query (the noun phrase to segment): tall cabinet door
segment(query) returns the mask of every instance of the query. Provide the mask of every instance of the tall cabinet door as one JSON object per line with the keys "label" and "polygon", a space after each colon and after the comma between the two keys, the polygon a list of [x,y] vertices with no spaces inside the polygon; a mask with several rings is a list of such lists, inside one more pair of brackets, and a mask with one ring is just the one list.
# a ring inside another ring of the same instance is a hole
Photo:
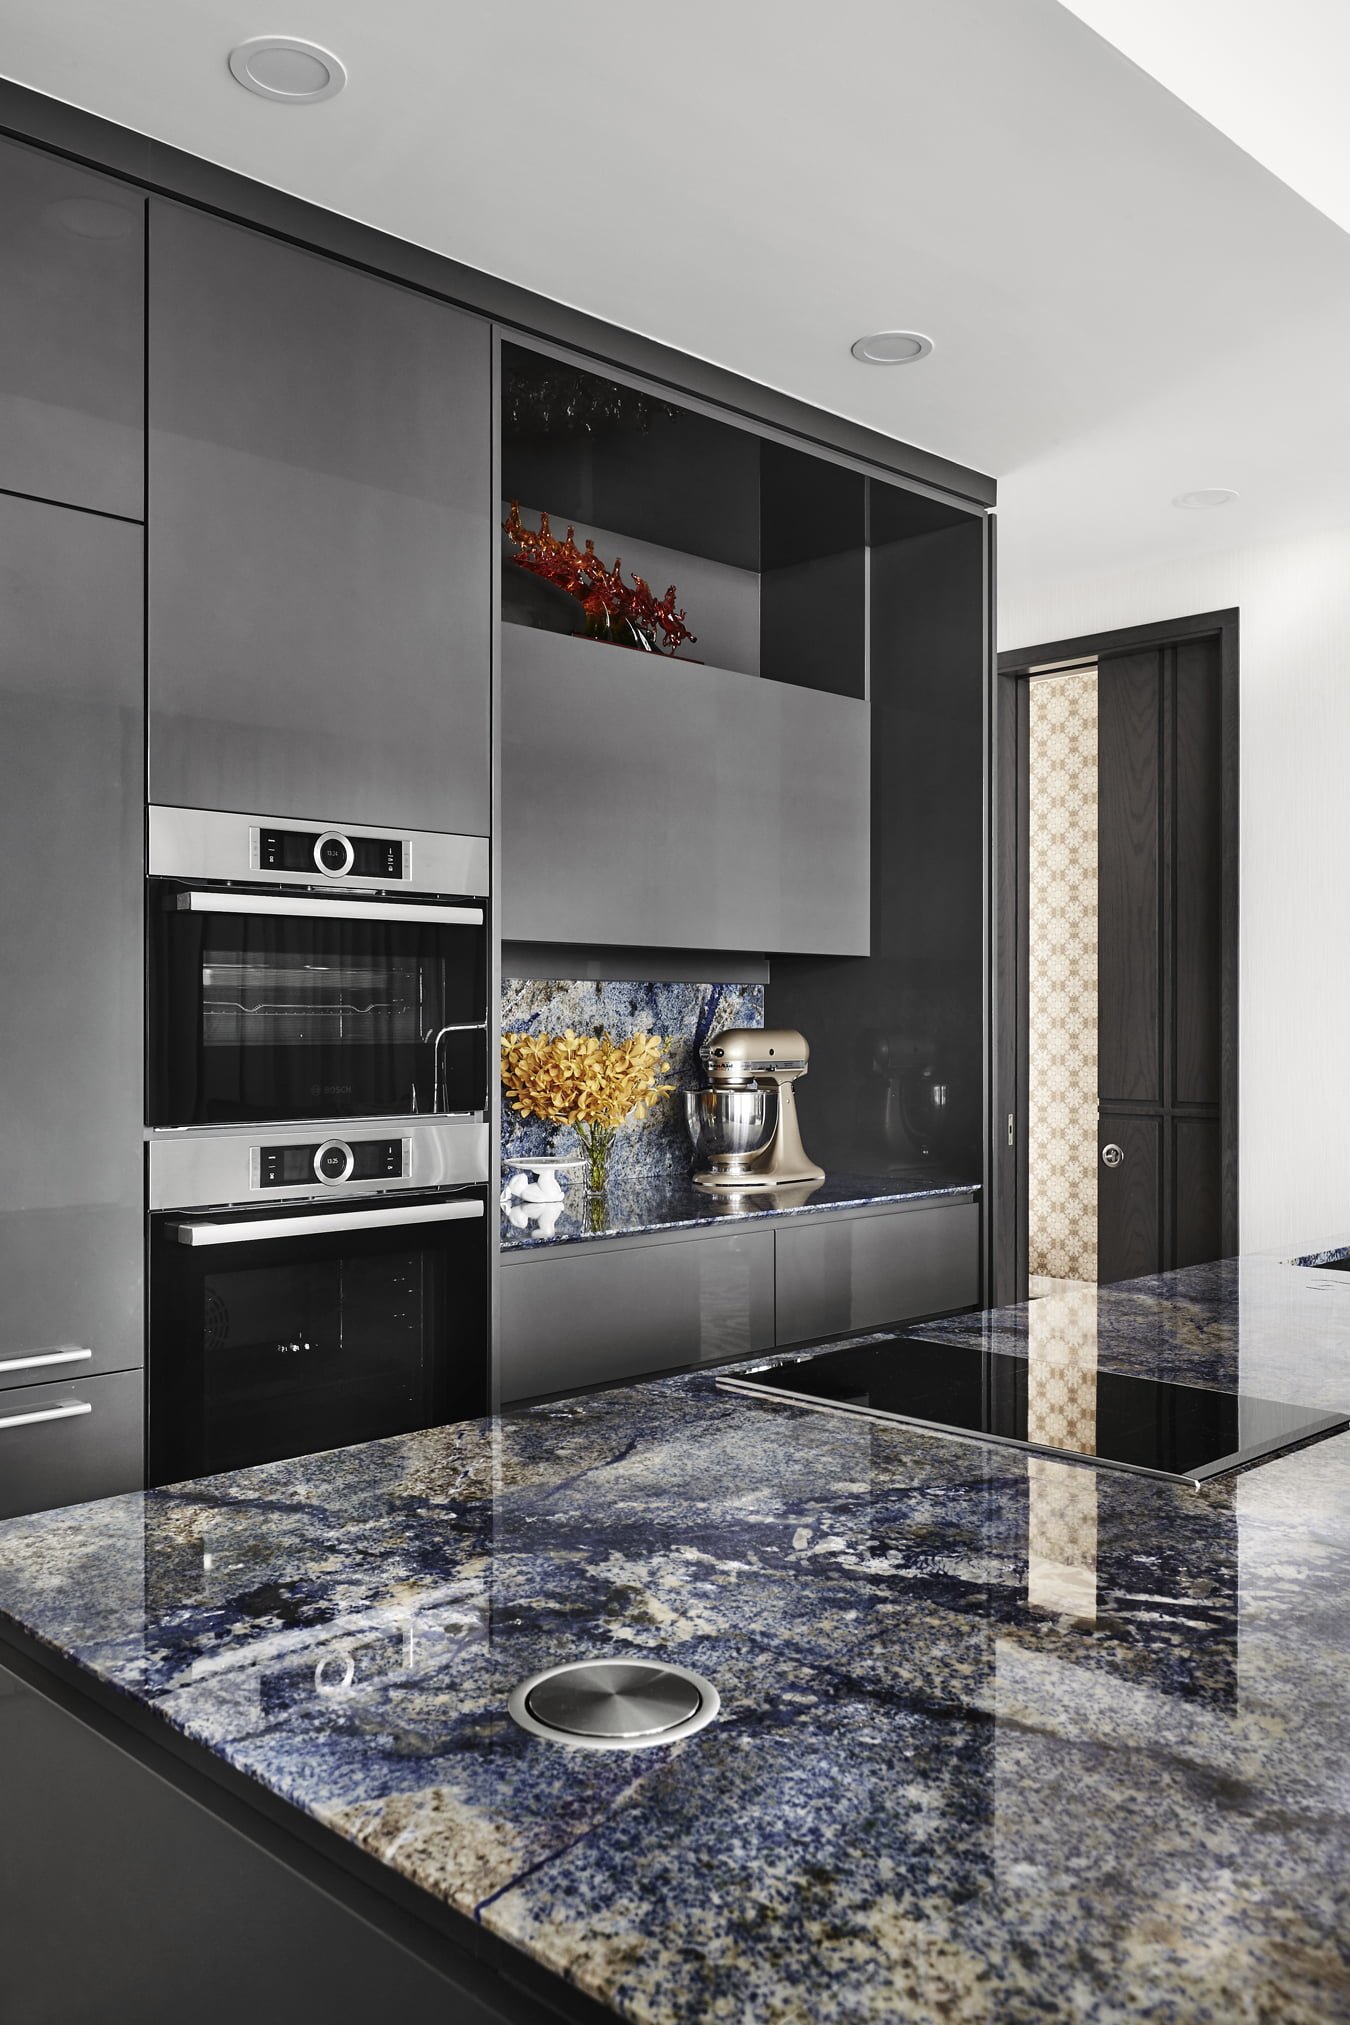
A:
{"label": "tall cabinet door", "polygon": [[14,142],[0,142],[0,268],[5,309],[0,312],[0,488],[139,519],[144,487],[144,311],[146,307],[146,201],[139,191]]}
{"label": "tall cabinet door", "polygon": [[[5,1040],[0,1083],[0,1385],[35,1384],[139,1366],[143,1360],[142,1046],[143,904],[142,528],[116,519],[0,495],[0,749],[5,774],[0,806],[0,949],[0,1030]],[[55,1353],[74,1350],[93,1355],[56,1361]]]}
{"label": "tall cabinet door", "polygon": [[143,351],[145,199],[133,189],[17,143],[0,144],[0,489],[139,519],[143,495]]}
{"label": "tall cabinet door", "polygon": [[489,819],[489,657],[493,523],[490,471],[490,337],[487,325],[419,293],[223,221],[157,199],[151,202],[148,541],[149,794],[152,802],[483,834]]}

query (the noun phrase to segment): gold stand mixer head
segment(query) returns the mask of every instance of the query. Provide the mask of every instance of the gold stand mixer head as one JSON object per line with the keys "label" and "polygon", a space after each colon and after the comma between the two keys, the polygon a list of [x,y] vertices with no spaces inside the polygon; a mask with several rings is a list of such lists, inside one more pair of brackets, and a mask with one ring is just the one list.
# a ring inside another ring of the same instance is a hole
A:
{"label": "gold stand mixer head", "polygon": [[[699,1050],[711,1087],[686,1094],[686,1113],[695,1148],[707,1163],[693,1175],[696,1186],[719,1193],[766,1189],[825,1180],[824,1170],[807,1158],[800,1139],[793,1084],[808,1072],[809,1048],[804,1036],[793,1029],[729,1029],[713,1037]],[[764,1140],[766,1096],[772,1090],[776,1100],[772,1133]]]}

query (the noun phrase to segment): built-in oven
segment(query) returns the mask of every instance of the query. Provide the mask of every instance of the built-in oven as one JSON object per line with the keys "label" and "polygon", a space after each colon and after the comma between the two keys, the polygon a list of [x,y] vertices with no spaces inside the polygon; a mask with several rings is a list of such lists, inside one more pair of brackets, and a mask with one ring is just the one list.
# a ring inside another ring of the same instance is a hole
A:
{"label": "built-in oven", "polygon": [[356,830],[293,819],[151,807],[149,837],[147,1122],[154,1128],[396,1116],[486,1115],[486,903],[489,863],[485,838]]}
{"label": "built-in oven", "polygon": [[487,1126],[466,1120],[412,1125],[392,1118],[343,1133],[180,1133],[150,1141],[148,1477],[155,1485],[342,1446],[480,1414],[488,1409],[486,1199]]}

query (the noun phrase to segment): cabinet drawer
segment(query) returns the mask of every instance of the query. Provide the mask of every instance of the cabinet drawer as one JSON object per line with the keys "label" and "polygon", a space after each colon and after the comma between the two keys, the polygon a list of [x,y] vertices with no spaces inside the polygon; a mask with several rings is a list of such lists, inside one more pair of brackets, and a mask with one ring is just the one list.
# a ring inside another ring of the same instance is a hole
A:
{"label": "cabinet drawer", "polygon": [[142,1371],[133,1370],[82,1381],[59,1381],[7,1389],[0,1397],[0,1519],[139,1489],[143,1484],[144,1395]]}
{"label": "cabinet drawer", "polygon": [[620,1249],[605,1245],[504,1260],[500,1278],[500,1378],[503,1403],[626,1379],[658,1371],[751,1354],[772,1347],[774,1339],[773,1232],[769,1231]]}
{"label": "cabinet drawer", "polygon": [[974,1305],[979,1297],[978,1207],[970,1202],[874,1216],[818,1219],[776,1229],[777,1343],[788,1344],[844,1331],[939,1314]]}

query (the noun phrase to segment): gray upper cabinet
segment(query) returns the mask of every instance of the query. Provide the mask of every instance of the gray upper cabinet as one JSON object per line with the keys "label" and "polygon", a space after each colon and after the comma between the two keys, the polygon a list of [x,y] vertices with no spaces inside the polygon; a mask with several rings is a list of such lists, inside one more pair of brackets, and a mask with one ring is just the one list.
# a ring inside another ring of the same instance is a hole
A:
{"label": "gray upper cabinet", "polygon": [[502,933],[517,940],[846,954],[866,953],[869,934],[869,706],[866,700],[515,626],[503,627]]}
{"label": "gray upper cabinet", "polygon": [[135,190],[7,140],[0,143],[0,294],[0,489],[139,519],[143,504],[144,275],[145,201]]}
{"label": "gray upper cabinet", "polygon": [[[6,782],[0,801],[0,852],[11,873],[0,885],[0,1032],[4,1036],[5,1072],[0,1081],[0,1141],[8,1151],[0,1181],[0,1386],[74,1378],[142,1363],[143,880],[142,528],[120,520],[0,495],[0,743]],[[92,1356],[53,1360],[60,1352],[88,1350]]]}
{"label": "gray upper cabinet", "polygon": [[408,288],[158,199],[150,205],[149,542],[149,783],[152,802],[481,834],[488,830],[492,526],[489,326]]}

